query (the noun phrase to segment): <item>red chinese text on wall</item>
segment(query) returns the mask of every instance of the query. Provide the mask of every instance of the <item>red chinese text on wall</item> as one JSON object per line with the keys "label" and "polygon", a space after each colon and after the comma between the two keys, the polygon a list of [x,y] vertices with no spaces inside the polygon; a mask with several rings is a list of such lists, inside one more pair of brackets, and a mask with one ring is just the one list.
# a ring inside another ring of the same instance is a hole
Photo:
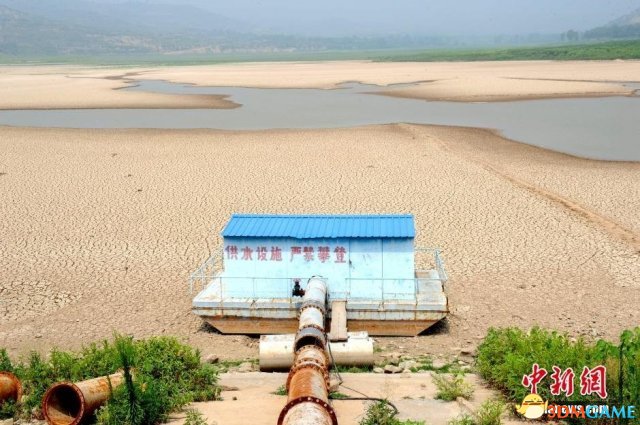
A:
{"label": "red chinese text on wall", "polygon": [[288,258],[289,262],[300,259],[306,262],[318,261],[322,263],[346,263],[347,251],[344,246],[337,246],[334,248],[327,246],[291,246],[288,251],[288,255],[283,255],[283,249],[278,246],[249,246],[239,247],[236,245],[229,245],[224,248],[226,260],[254,261],[265,262],[281,262]]}

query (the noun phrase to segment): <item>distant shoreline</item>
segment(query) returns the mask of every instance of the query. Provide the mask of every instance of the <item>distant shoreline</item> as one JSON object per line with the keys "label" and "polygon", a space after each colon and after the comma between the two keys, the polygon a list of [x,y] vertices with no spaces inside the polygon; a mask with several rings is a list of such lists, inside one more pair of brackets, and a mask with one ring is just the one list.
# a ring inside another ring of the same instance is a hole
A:
{"label": "distant shoreline", "polygon": [[368,60],[376,62],[427,62],[528,61],[534,60],[547,61],[570,61],[579,60],[583,61],[620,60],[640,60],[640,40],[620,40],[595,42],[576,44],[563,44],[528,46],[489,47],[467,48],[390,49],[370,50],[333,50],[308,52],[221,53],[213,55],[173,55],[169,54],[139,55],[68,56],[58,55],[37,55],[21,57],[0,54],[0,65],[6,66],[51,65],[122,66],[172,66],[207,65],[254,62],[306,62]]}

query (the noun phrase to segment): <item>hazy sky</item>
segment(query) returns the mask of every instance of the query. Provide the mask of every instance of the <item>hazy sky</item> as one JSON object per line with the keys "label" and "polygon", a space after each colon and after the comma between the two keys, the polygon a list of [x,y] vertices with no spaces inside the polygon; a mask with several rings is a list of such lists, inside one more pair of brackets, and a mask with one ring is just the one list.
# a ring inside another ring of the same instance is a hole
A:
{"label": "hazy sky", "polygon": [[[122,3],[133,2],[153,8],[154,4],[195,5],[231,19],[232,28],[240,32],[261,32],[320,36],[405,34],[462,36],[467,35],[557,34],[571,29],[582,31],[605,24],[614,19],[640,8],[640,0],[84,0],[85,6],[96,7],[94,3]],[[29,3],[34,11],[42,10],[46,7],[54,11],[63,3],[72,8],[83,0],[0,0],[0,4],[9,3],[20,6]]]}
{"label": "hazy sky", "polygon": [[[324,32],[351,33],[407,33],[460,35],[465,34],[497,34],[558,33],[570,29],[585,30],[605,23],[640,7],[640,0],[321,0],[235,0],[231,1],[203,0],[182,0],[183,4],[189,2],[227,16],[242,19],[259,29],[317,34]],[[152,0],[159,2],[174,2],[177,0]]]}

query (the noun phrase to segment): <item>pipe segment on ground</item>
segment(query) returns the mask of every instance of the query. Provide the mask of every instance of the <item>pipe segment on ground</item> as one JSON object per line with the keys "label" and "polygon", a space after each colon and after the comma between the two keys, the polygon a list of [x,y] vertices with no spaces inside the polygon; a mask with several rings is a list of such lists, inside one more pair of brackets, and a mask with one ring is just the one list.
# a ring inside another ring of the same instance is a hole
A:
{"label": "pipe segment on ground", "polygon": [[111,375],[74,383],[64,382],[55,384],[48,389],[44,396],[42,408],[45,419],[49,425],[79,425],[109,399],[112,389],[124,383],[124,373],[120,372]]}
{"label": "pipe segment on ground", "polygon": [[8,401],[19,402],[22,396],[22,386],[20,380],[13,374],[9,372],[0,372],[0,405]]}
{"label": "pipe segment on ground", "polygon": [[[332,355],[332,359],[336,366],[372,366],[374,363],[374,358],[373,339],[365,332],[348,333],[348,341],[330,342],[328,346]],[[296,334],[282,334],[280,335],[264,335],[260,337],[259,352],[259,358],[260,370],[265,371],[288,370],[293,364],[295,352],[293,348]]]}

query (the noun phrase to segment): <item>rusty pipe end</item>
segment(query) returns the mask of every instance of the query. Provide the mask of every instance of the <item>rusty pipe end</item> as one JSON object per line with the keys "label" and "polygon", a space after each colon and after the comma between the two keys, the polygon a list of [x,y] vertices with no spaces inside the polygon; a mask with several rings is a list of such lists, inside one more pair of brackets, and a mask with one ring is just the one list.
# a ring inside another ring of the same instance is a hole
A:
{"label": "rusty pipe end", "polygon": [[8,400],[13,400],[17,403],[21,402],[23,390],[21,382],[13,373],[9,372],[0,372],[0,404]]}
{"label": "rusty pipe end", "polygon": [[78,386],[72,383],[65,382],[52,385],[45,394],[42,404],[42,410],[46,420],[49,425],[78,425],[82,420],[86,411],[86,405],[83,393]]}

